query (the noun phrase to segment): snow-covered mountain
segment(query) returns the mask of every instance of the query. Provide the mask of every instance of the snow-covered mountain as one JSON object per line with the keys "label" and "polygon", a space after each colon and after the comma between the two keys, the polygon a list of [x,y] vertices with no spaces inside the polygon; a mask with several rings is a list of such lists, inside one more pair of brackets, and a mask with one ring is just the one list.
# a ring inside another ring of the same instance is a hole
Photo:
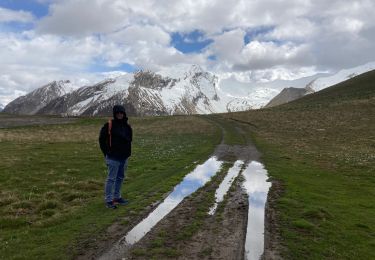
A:
{"label": "snow-covered mountain", "polygon": [[46,114],[71,115],[109,115],[114,104],[123,104],[129,115],[160,115],[183,114],[203,114],[249,110],[264,107],[285,88],[289,88],[278,99],[278,103],[291,101],[290,97],[296,98],[327,87],[346,80],[356,75],[375,69],[375,62],[354,68],[340,71],[334,74],[320,74],[295,80],[279,80],[263,83],[252,83],[243,82],[230,75],[226,76],[218,75],[205,71],[197,65],[180,65],[156,72],[146,71],[141,71],[134,73],[123,73],[115,77],[104,80],[94,85],[81,87],[75,90],[69,81],[55,81],[13,101],[4,108],[4,112],[22,114]]}
{"label": "snow-covered mountain", "polygon": [[1,103],[0,105],[0,112],[2,112],[4,108],[4,107]]}
{"label": "snow-covered mountain", "polygon": [[249,96],[233,95],[219,88],[218,77],[196,65],[189,66],[183,65],[179,65],[167,70],[155,72],[145,71],[124,74],[112,79],[108,79],[91,86],[86,86],[59,97],[37,111],[38,114],[86,115],[100,115],[109,114],[114,104],[123,103],[129,115],[160,115],[183,114],[203,114],[232,111],[246,110],[254,108],[254,104],[253,99]]}
{"label": "snow-covered mountain", "polygon": [[71,91],[72,91],[73,87],[68,79],[67,81],[54,81],[33,91],[28,94],[24,96],[19,97],[13,101],[8,104],[3,110],[3,112],[19,114],[25,114],[32,115],[38,112],[39,110],[58,97],[62,96]]}
{"label": "snow-covered mountain", "polygon": [[183,114],[204,114],[240,110],[252,109],[251,98],[247,96],[232,96],[231,94],[221,90],[218,86],[218,77],[196,65],[189,66],[179,65],[167,70],[163,70],[156,73],[149,71],[143,71],[125,74],[112,79],[108,79],[91,86],[86,86],[59,97],[54,100],[37,111],[38,114],[88,115],[98,115],[109,114],[113,105],[119,103],[124,104],[127,111],[130,115],[160,115]]}
{"label": "snow-covered mountain", "polygon": [[363,65],[353,68],[341,70],[338,72],[334,74],[322,77],[317,78],[309,83],[308,86],[312,88],[313,90],[318,91],[319,91],[330,86],[332,86],[339,83],[344,81],[361,74],[375,69],[375,62],[371,62],[364,65]]}

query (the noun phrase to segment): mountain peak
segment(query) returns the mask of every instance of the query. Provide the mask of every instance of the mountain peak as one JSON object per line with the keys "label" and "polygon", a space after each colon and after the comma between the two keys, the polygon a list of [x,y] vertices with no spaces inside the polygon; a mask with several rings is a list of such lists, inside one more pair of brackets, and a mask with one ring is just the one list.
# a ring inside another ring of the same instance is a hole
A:
{"label": "mountain peak", "polygon": [[[140,71],[133,73],[116,73],[107,76],[113,76],[93,85],[87,85],[75,90],[70,81],[66,80],[54,81],[22,97],[18,98],[6,106],[4,111],[9,113],[28,114],[93,115],[110,115],[112,106],[119,103],[124,105],[129,115],[162,115],[185,114],[202,114],[227,112],[261,108],[269,102],[268,106],[287,102],[331,85],[327,83],[340,82],[371,68],[372,64],[355,68],[350,70],[341,71],[336,74],[327,76],[317,75],[294,81],[281,81],[264,84],[241,82],[233,78],[221,79],[216,75],[203,69],[198,65],[192,65],[182,64],[158,71]],[[290,88],[284,88],[274,100],[270,102],[271,98],[277,94],[285,85]]]}
{"label": "mountain peak", "polygon": [[40,109],[45,106],[50,102],[58,97],[62,96],[70,92],[73,88],[69,80],[62,80],[58,81],[53,81],[35,90],[24,96],[22,96],[9,103],[4,109],[4,112],[20,114],[34,114]]}

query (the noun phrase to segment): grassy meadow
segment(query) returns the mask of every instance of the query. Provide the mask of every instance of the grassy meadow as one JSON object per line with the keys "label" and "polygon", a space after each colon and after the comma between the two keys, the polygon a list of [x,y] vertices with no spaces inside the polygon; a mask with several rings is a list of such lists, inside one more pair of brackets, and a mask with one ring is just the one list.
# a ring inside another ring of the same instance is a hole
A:
{"label": "grassy meadow", "polygon": [[160,117],[156,118],[131,118],[130,121],[134,130],[133,155],[130,161],[122,194],[132,202],[127,207],[111,210],[104,208],[103,195],[104,183],[106,175],[106,167],[98,145],[98,136],[100,128],[107,119],[81,119],[71,124],[16,127],[0,130],[0,259],[7,259],[65,259],[73,257],[79,250],[79,245],[89,237],[94,237],[115,221],[126,224],[129,216],[140,215],[147,206],[159,200],[179,182],[183,176],[193,169],[196,164],[202,162],[207,158],[221,138],[220,130],[200,118],[194,117]]}

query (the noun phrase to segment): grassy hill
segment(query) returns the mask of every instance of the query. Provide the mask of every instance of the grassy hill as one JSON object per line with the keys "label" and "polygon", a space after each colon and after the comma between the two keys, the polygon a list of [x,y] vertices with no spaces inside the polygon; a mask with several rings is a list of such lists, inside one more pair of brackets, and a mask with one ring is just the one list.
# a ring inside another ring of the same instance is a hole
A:
{"label": "grassy hill", "polygon": [[375,143],[375,71],[371,71],[293,102],[269,109],[228,114],[222,116],[250,124],[258,147],[263,154],[263,159],[271,176],[282,184],[282,190],[272,192],[281,194],[273,206],[276,208],[282,244],[284,248],[283,256],[287,259],[320,259],[324,258],[337,259],[375,259],[375,253]]}

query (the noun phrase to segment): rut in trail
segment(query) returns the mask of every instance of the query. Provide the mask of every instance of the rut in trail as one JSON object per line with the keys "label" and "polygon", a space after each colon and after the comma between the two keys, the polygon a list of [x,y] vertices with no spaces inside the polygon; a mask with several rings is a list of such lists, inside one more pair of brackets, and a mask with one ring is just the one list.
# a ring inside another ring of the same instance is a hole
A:
{"label": "rut in trail", "polygon": [[[239,172],[252,161],[259,161],[260,154],[250,140],[247,134],[248,129],[242,129],[249,127],[233,122],[234,128],[230,129],[233,135],[233,129],[236,135],[241,135],[244,142],[240,144],[224,144],[227,124],[223,125],[217,118],[210,118],[222,128],[223,136],[222,144],[218,145],[211,158],[206,161],[203,165],[199,165],[192,173],[188,174],[180,184],[176,186],[172,193],[147,217],[137,225],[98,259],[149,259],[153,257],[160,259],[171,257],[175,259],[243,259],[245,255],[245,246],[249,203],[248,196],[243,187],[244,176]],[[223,164],[227,165],[231,170],[217,173]]]}

